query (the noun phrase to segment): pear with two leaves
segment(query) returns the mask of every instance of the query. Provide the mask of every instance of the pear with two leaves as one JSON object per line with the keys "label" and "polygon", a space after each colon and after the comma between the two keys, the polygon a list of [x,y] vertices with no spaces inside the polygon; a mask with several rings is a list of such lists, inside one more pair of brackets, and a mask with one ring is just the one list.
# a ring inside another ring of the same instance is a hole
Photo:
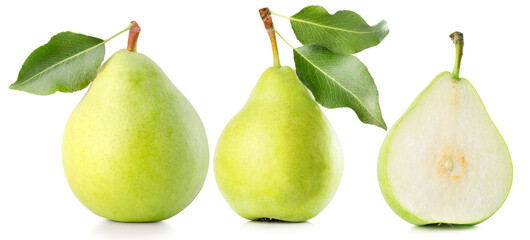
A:
{"label": "pear with two leaves", "polygon": [[438,224],[477,224],[487,219],[499,209],[507,197],[512,183],[512,163],[508,149],[501,135],[490,118],[479,95],[467,79],[459,77],[460,64],[463,48],[463,34],[456,32],[451,35],[456,47],[456,59],[453,74],[446,72],[440,73],[416,99],[405,113],[389,131],[380,151],[378,166],[378,176],[381,190],[388,204],[401,218],[415,225]]}
{"label": "pear with two leaves", "polygon": [[217,183],[222,194],[231,207],[241,216],[250,220],[276,220],[297,222],[307,220],[315,216],[326,207],[333,197],[338,187],[342,175],[343,161],[340,143],[331,125],[309,91],[298,78],[296,73],[291,67],[280,66],[275,35],[270,15],[265,15],[263,8],[260,12],[270,36],[274,55],[274,66],[267,69],[260,77],[245,106],[228,124],[222,133],[217,144],[214,159],[214,170]]}
{"label": "pear with two leaves", "polygon": [[155,63],[144,55],[136,52],[136,43],[140,29],[136,26],[130,30],[128,49],[119,50],[104,64],[84,97],[73,111],[67,123],[64,134],[62,151],[64,171],[69,184],[76,197],[89,209],[97,215],[113,220],[125,222],[148,222],[164,220],[173,216],[190,204],[199,192],[205,180],[208,167],[208,146],[204,127],[195,109]]}

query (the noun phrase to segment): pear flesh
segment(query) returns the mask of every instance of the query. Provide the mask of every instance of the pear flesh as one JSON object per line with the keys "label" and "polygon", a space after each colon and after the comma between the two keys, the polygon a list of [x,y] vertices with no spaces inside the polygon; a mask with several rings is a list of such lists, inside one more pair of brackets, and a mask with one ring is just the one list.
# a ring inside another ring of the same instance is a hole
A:
{"label": "pear flesh", "polygon": [[508,149],[501,135],[490,118],[478,94],[469,81],[463,78],[457,80],[448,72],[443,72],[435,78],[427,88],[419,95],[406,112],[390,130],[384,142],[379,155],[378,170],[379,183],[384,197],[393,210],[401,217],[412,224],[421,225],[436,223],[459,224],[475,224],[484,221],[499,209],[507,197],[512,183],[512,163]]}
{"label": "pear flesh", "polygon": [[62,153],[64,170],[69,184],[76,197],[89,209],[97,215],[113,220],[125,222],[149,222],[163,220],[173,216],[189,205],[202,188],[208,168],[208,149],[205,131],[200,118],[192,106],[155,63],[143,54],[120,49],[102,67],[91,87],[70,116],[64,132]]}
{"label": "pear flesh", "polygon": [[285,67],[271,67],[263,73],[244,107],[228,124],[222,133],[217,144],[214,159],[214,170],[217,183],[222,194],[231,207],[241,216],[250,220],[269,219],[298,222],[307,220],[317,215],[330,202],[338,187],[342,174],[343,165],[342,152],[339,141],[331,125],[307,89],[298,79],[294,69]]}

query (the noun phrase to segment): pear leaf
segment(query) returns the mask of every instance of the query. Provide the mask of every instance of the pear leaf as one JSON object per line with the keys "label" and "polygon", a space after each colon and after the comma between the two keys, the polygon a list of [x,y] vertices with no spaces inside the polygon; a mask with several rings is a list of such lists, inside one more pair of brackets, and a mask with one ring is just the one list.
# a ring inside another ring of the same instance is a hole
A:
{"label": "pear leaf", "polygon": [[296,14],[289,18],[293,30],[297,38],[303,45],[316,44],[324,46],[333,51],[337,52],[353,54],[377,45],[386,37],[389,31],[387,24],[384,20],[373,26],[368,25],[362,17],[353,11],[343,10],[331,15],[322,6],[308,6]]}
{"label": "pear leaf", "polygon": [[105,43],[102,39],[71,32],[62,32],[52,37],[48,43],[34,50],[25,61],[20,71],[16,82],[10,85],[10,89],[20,90],[39,95],[48,95],[58,91],[63,92],[72,92],[80,90],[86,87],[96,76],[105,54]]}
{"label": "pear leaf", "polygon": [[318,103],[327,108],[331,108],[348,107],[355,111],[359,119],[364,123],[375,125],[386,130],[387,126],[383,119],[379,104],[377,88],[372,77],[364,64],[356,57],[352,55],[336,53],[320,45],[308,45],[293,49],[296,69],[297,74],[301,81],[313,94]]}

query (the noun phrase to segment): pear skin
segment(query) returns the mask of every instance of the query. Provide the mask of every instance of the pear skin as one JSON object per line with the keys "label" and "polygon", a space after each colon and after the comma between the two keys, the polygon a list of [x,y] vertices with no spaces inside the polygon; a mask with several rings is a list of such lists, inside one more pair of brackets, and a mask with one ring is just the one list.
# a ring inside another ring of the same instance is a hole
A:
{"label": "pear skin", "polygon": [[124,222],[148,222],[164,220],[173,216],[185,208],[196,197],[203,185],[208,167],[208,146],[205,131],[201,120],[193,107],[156,64],[143,54],[120,49],[102,67],[90,88],[70,116],[65,129],[62,148],[63,164],[67,180],[76,197],[90,210],[101,217]]}
{"label": "pear skin", "polygon": [[231,207],[241,216],[250,220],[269,219],[297,222],[311,219],[324,209],[333,197],[339,185],[343,168],[342,152],[339,141],[332,127],[308,90],[299,80],[291,67],[269,67],[260,78],[243,109],[230,121],[222,133],[217,144],[214,159],[214,170],[217,183],[222,194]]}

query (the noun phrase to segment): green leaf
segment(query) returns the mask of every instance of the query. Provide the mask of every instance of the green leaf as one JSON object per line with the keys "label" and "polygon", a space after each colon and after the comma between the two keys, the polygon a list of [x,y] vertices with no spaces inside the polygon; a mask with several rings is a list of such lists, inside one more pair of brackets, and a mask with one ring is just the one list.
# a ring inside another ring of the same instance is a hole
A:
{"label": "green leaf", "polygon": [[334,15],[330,15],[322,6],[308,6],[296,14],[289,18],[291,23],[292,28],[298,40],[305,45],[312,44],[316,44],[324,46],[336,52],[353,54],[377,45],[385,38],[389,31],[386,21],[383,20],[374,26],[369,26],[360,15],[354,12],[345,10],[336,12]]}
{"label": "green leaf", "polygon": [[380,108],[378,98],[378,91],[373,79],[365,65],[357,58],[349,54],[338,54],[322,46],[316,45],[309,45],[293,49],[297,75],[306,87],[312,92],[315,97],[316,101],[326,108],[331,108],[348,107],[355,111],[360,120],[365,123],[378,126],[386,130],[387,126],[383,119]]}
{"label": "green leaf", "polygon": [[96,76],[105,54],[105,42],[101,39],[76,33],[68,32],[62,32],[52,37],[49,42],[33,51],[23,64],[16,82],[10,85],[10,89],[20,90],[39,95],[48,95],[57,91],[64,92],[72,92],[80,90],[86,87]]}

